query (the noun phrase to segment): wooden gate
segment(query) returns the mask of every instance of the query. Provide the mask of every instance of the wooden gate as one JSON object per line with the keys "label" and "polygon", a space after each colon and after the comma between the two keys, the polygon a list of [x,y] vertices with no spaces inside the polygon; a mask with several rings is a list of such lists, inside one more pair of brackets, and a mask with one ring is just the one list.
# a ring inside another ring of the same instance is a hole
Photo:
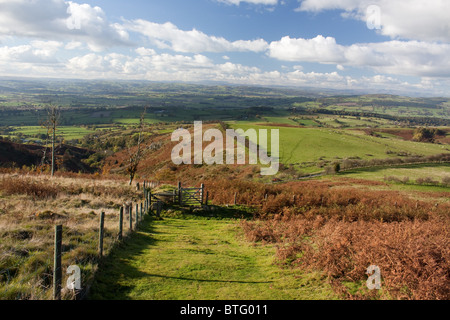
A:
{"label": "wooden gate", "polygon": [[197,188],[193,187],[183,188],[179,182],[178,187],[178,201],[179,205],[198,206],[202,206],[204,202],[203,203],[204,195],[204,186],[202,183],[201,187]]}
{"label": "wooden gate", "polygon": [[[173,189],[172,191],[168,191],[152,192],[150,188],[144,188],[145,212],[152,208],[152,204],[157,203],[173,204],[177,204],[181,206],[201,206],[208,203],[208,199],[204,200],[205,196],[205,190],[203,183],[199,188],[191,187],[183,188],[179,182],[178,184],[178,189]],[[205,197],[208,198],[208,195]]]}

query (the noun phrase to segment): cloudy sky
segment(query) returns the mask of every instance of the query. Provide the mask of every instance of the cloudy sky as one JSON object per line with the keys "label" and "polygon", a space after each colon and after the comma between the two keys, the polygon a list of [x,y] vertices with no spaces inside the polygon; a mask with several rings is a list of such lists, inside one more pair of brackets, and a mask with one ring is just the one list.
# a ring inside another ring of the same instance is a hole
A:
{"label": "cloudy sky", "polygon": [[124,79],[162,81],[220,81],[238,84],[304,86],[340,89],[361,89],[370,91],[397,90],[404,94],[450,96],[450,0],[129,0],[125,1],[107,0],[0,0],[0,76],[58,77],[84,79]]}

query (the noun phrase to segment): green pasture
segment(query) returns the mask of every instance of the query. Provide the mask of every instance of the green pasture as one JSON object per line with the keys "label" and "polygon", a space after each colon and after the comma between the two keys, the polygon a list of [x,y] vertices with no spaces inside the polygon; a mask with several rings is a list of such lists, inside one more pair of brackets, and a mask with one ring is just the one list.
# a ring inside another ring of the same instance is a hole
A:
{"label": "green pasture", "polygon": [[412,183],[419,178],[432,178],[433,180],[441,182],[442,178],[447,176],[450,177],[450,164],[434,164],[419,164],[403,165],[388,167],[378,167],[355,169],[342,172],[338,175],[346,176],[348,175],[354,178],[359,178],[371,180],[384,180],[384,177],[395,177],[400,179],[408,177]]}
{"label": "green pasture", "polygon": [[[397,139],[382,138],[369,136],[360,131],[325,128],[304,128],[264,126],[254,122],[230,122],[230,126],[235,129],[265,129],[269,130],[279,128],[280,144],[280,156],[281,162],[285,164],[317,163],[323,160],[333,161],[338,159],[353,158],[368,159],[377,158],[382,159],[390,157],[395,157],[397,152],[401,152],[410,154],[429,155],[448,152],[447,146],[434,144],[405,141]],[[270,142],[268,148],[270,152]],[[310,165],[315,168],[314,164]],[[390,154],[386,154],[389,150]]]}
{"label": "green pasture", "polygon": [[[88,129],[83,127],[69,126],[61,126],[57,127],[56,136],[62,137],[66,140],[82,139],[86,135],[94,132],[94,130]],[[46,134],[47,129],[39,126],[19,126],[21,127],[16,127],[13,133],[22,133],[25,137],[30,137],[41,134]]]}
{"label": "green pasture", "polygon": [[342,127],[363,127],[384,126],[389,125],[389,121],[382,119],[378,119],[363,117],[358,118],[350,116],[342,116],[344,117],[337,116],[321,115],[317,120],[322,124],[337,128]]}

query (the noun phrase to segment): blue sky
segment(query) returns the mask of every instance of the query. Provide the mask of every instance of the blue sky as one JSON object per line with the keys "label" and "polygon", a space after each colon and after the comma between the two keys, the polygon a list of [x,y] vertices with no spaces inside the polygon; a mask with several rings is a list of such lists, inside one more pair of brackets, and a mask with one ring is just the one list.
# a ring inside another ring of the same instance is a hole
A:
{"label": "blue sky", "polygon": [[272,85],[362,90],[368,92],[387,92],[429,96],[450,96],[450,25],[448,21],[450,1],[434,0],[192,0],[130,0],[126,1],[104,0],[0,0],[0,76],[19,76],[100,79],[133,79],[159,81],[222,82],[237,84]]}

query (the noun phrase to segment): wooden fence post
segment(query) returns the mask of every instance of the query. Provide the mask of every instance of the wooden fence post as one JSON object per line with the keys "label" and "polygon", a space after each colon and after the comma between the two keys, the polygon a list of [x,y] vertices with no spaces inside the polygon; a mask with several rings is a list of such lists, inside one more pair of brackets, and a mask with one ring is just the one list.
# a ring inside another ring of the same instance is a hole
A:
{"label": "wooden fence post", "polygon": [[121,241],[123,238],[123,212],[124,210],[123,205],[120,209],[119,218],[119,240]]}
{"label": "wooden fence post", "polygon": [[56,225],[55,228],[55,236],[54,259],[53,282],[53,296],[54,300],[61,300],[62,275],[61,259],[62,251],[62,225]]}
{"label": "wooden fence post", "polygon": [[103,255],[103,246],[104,228],[104,223],[105,213],[103,212],[101,212],[100,219],[99,236],[99,257],[102,257]]}
{"label": "wooden fence post", "polygon": [[160,217],[160,215],[162,207],[162,202],[160,201],[157,202],[156,216],[159,217]]}
{"label": "wooden fence post", "polygon": [[209,191],[206,191],[206,194],[205,205],[208,205],[209,195]]}
{"label": "wooden fence post", "polygon": [[144,211],[147,212],[148,210],[148,200],[146,195],[144,195]]}
{"label": "wooden fence post", "polygon": [[132,213],[132,204],[131,204],[128,209],[129,213],[129,226],[130,232],[133,228],[132,227],[133,220]]}
{"label": "wooden fence post", "polygon": [[237,203],[237,192],[235,192],[234,197],[234,205],[238,204]]}
{"label": "wooden fence post", "polygon": [[151,189],[150,192],[148,194],[148,201],[149,211],[151,211],[152,202],[152,198]]}
{"label": "wooden fence post", "polygon": [[200,201],[201,199],[200,204],[203,205],[204,203],[204,185],[202,182],[201,187],[201,197]]}
{"label": "wooden fence post", "polygon": [[135,212],[135,230],[137,230],[138,223],[139,221],[138,217],[139,213],[138,209],[138,205],[136,202],[135,209],[136,209]]}
{"label": "wooden fence post", "polygon": [[180,180],[178,183],[178,203],[181,207],[182,203],[182,188]]}
{"label": "wooden fence post", "polygon": [[140,206],[140,219],[142,222],[143,218],[143,204],[141,201]]}

